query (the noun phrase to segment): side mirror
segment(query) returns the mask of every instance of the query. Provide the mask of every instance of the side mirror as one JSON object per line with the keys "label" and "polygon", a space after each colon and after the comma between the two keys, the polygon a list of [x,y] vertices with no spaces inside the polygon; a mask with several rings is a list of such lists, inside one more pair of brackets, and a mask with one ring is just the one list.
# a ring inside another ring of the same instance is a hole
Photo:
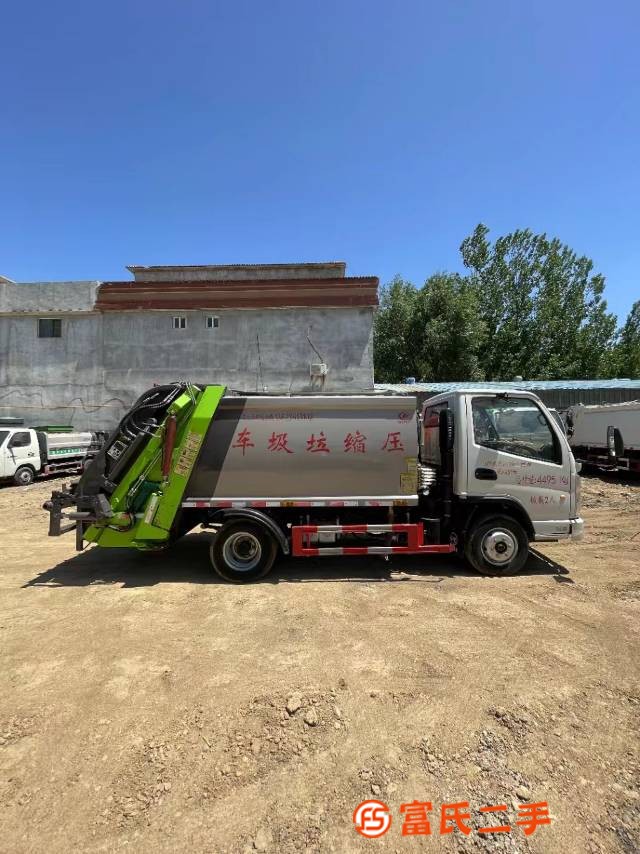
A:
{"label": "side mirror", "polygon": [[616,457],[615,442],[615,429],[611,424],[607,428],[607,445],[609,457],[612,459]]}
{"label": "side mirror", "polygon": [[624,446],[624,441],[620,430],[612,425],[607,426],[607,447],[610,460],[614,460],[619,457],[624,456],[625,447]]}

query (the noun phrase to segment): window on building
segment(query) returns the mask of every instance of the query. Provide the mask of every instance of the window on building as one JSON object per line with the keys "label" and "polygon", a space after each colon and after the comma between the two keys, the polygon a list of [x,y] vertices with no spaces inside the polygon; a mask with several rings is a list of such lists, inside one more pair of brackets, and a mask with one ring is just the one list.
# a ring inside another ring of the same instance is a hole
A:
{"label": "window on building", "polygon": [[187,320],[185,316],[174,316],[173,319],[173,329],[187,329]]}
{"label": "window on building", "polygon": [[62,323],[61,319],[57,318],[40,318],[38,321],[38,338],[61,338]]}
{"label": "window on building", "polygon": [[213,329],[219,327],[219,316],[208,316],[206,319],[206,325],[207,329]]}
{"label": "window on building", "polygon": [[522,457],[536,459],[558,464],[562,462],[562,455],[559,443],[545,415],[533,401],[527,399],[502,397],[498,398],[489,397],[485,398],[476,397],[472,403],[474,436],[475,444]]}

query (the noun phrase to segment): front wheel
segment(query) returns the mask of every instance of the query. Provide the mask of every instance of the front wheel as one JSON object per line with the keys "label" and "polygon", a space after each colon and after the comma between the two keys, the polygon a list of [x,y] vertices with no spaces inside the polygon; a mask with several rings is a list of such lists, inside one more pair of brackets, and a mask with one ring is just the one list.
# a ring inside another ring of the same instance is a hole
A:
{"label": "front wheel", "polygon": [[224,525],[216,535],[210,547],[210,556],[213,567],[217,574],[226,580],[236,583],[245,583],[257,580],[265,576],[273,566],[277,552],[277,545],[273,537],[261,526],[249,521],[233,521]]}
{"label": "front wheel", "polygon": [[473,525],[467,536],[465,546],[465,557],[474,569],[483,575],[492,576],[508,576],[517,574],[523,567],[529,554],[528,537],[521,524],[510,516],[493,516],[481,519]]}
{"label": "front wheel", "polygon": [[21,466],[16,471],[13,478],[16,485],[23,486],[31,484],[35,478],[35,474],[33,470],[30,466]]}

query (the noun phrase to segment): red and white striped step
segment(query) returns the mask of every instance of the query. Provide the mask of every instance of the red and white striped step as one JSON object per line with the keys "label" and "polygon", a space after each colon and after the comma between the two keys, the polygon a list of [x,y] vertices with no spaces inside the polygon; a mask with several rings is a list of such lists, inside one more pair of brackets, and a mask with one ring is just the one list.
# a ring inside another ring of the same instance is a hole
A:
{"label": "red and white striped step", "polygon": [[[292,556],[307,557],[305,556],[339,555],[352,556],[374,554],[382,555],[393,554],[452,553],[456,548],[450,544],[424,544],[424,528],[422,524],[379,524],[323,525],[311,525],[291,526]],[[400,546],[327,546],[311,545],[311,536],[323,533],[332,533],[337,535],[360,534],[402,533],[407,535],[407,544]]]}

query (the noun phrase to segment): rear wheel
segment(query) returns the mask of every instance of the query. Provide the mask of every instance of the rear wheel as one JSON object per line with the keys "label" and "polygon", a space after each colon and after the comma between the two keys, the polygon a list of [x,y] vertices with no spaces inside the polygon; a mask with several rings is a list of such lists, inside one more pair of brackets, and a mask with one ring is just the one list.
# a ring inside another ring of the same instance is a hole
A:
{"label": "rear wheel", "polygon": [[13,478],[16,485],[23,486],[31,484],[35,478],[35,474],[33,470],[30,466],[21,466],[16,471]]}
{"label": "rear wheel", "polygon": [[508,576],[517,574],[523,567],[529,554],[528,537],[521,524],[510,516],[493,516],[481,519],[473,525],[467,537],[465,547],[465,557],[474,569],[483,575],[492,576]]}
{"label": "rear wheel", "polygon": [[234,521],[224,525],[214,538],[210,548],[211,562],[216,573],[226,580],[236,583],[245,583],[257,580],[265,576],[273,566],[277,552],[277,544],[271,535],[261,526],[249,521]]}

